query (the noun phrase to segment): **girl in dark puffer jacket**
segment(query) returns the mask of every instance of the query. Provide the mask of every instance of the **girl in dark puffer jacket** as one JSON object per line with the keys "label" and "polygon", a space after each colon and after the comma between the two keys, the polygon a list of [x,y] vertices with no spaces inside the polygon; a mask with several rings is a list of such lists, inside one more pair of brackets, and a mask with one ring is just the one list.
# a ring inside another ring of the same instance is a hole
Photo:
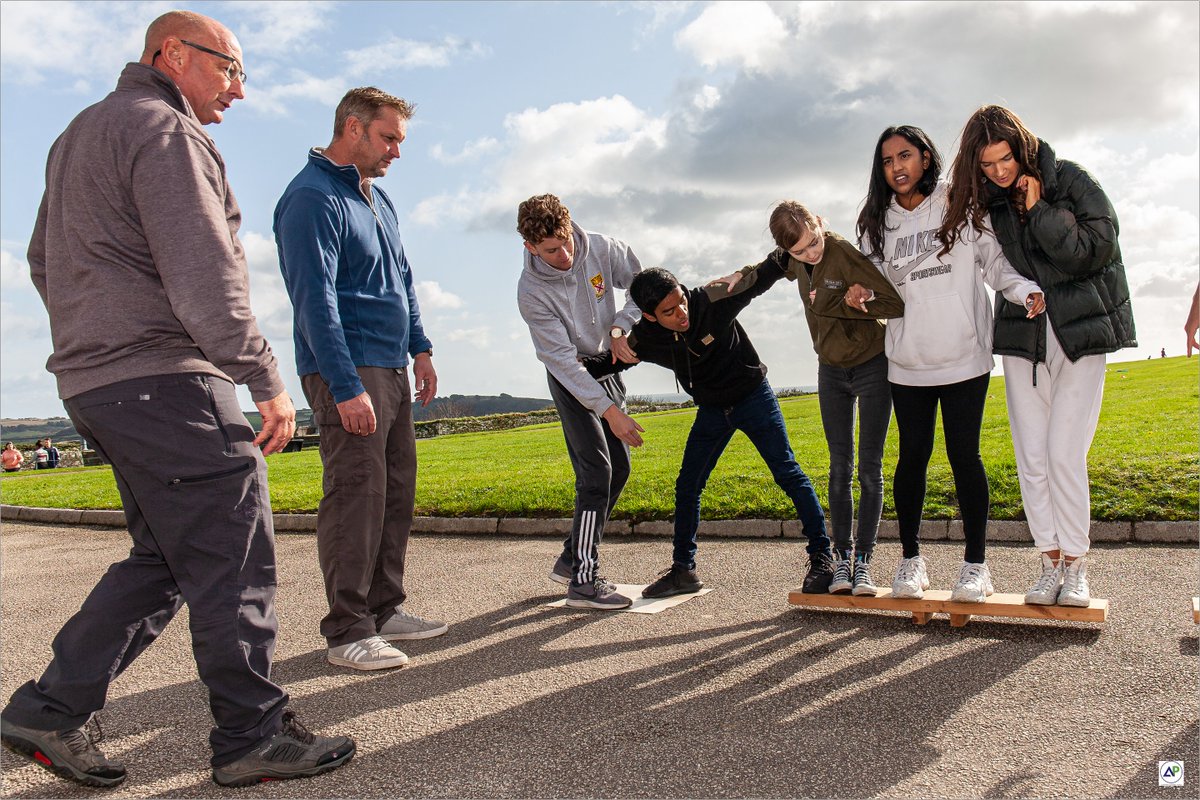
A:
{"label": "girl in dark puffer jacket", "polygon": [[978,231],[987,212],[1008,261],[1023,275],[1038,282],[1045,293],[1047,314],[1028,320],[1024,309],[997,295],[993,349],[1002,356],[1011,429],[1024,508],[1034,542],[1041,554],[1042,574],[1025,595],[1025,603],[1088,606],[1090,601],[1085,559],[1090,547],[1090,498],[1086,457],[1097,425],[1103,393],[1106,353],[1136,344],[1129,292],[1118,242],[1118,224],[1114,210],[1099,183],[1079,165],[1057,159],[1051,147],[1034,136],[1011,110],[995,105],[979,108],[966,123],[952,170],[949,209],[938,237],[951,244],[970,224]]}

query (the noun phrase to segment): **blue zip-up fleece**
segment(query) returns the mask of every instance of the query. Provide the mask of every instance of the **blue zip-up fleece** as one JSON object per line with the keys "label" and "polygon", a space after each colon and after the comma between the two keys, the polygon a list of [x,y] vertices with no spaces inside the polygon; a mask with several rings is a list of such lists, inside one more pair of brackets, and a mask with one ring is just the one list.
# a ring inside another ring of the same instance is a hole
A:
{"label": "blue zip-up fleece", "polygon": [[321,373],[336,403],[348,400],[365,392],[355,367],[406,368],[411,356],[433,349],[424,333],[411,273],[400,238],[396,212],[385,192],[369,184],[371,202],[360,188],[360,174],[354,165],[339,166],[325,157],[320,147],[311,149],[307,165],[288,186],[274,210],[274,231],[283,277],[294,308],[294,336],[298,374]]}

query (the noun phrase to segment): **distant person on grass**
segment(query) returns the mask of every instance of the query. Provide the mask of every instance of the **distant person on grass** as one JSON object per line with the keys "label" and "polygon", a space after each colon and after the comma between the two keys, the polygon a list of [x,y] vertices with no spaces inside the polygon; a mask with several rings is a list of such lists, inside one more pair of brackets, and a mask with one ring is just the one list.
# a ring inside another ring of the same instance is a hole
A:
{"label": "distant person on grass", "polygon": [[1198,285],[1192,299],[1188,315],[1185,321],[1184,329],[1187,339],[1187,357],[1191,357],[1194,351],[1200,351],[1200,338],[1197,337],[1200,330],[1200,285]]}
{"label": "distant person on grass", "polygon": [[60,452],[57,447],[53,446],[51,439],[48,438],[44,440],[44,444],[47,454],[48,468],[53,469],[59,467],[60,457]]}
{"label": "distant person on grass", "polygon": [[[74,426],[112,467],[134,545],[127,559],[112,565],[52,643],[53,659],[40,679],[20,685],[0,717],[0,740],[66,779],[106,788],[124,781],[127,770],[98,751],[95,716],[104,706],[110,685],[158,636],[187,602],[194,657],[216,724],[210,735],[214,781],[226,787],[312,775],[339,767],[356,752],[353,740],[309,734],[288,709],[288,695],[269,678],[276,637],[276,563],[264,454],[279,452],[292,436],[295,414],[270,347],[257,328],[248,299],[248,268],[237,235],[241,215],[227,181],[223,160],[202,125],[221,122],[232,102],[243,97],[245,77],[241,49],[233,33],[215,20],[191,12],[171,11],[150,24],[140,62],[126,65],[112,94],[77,115],[50,150],[45,190],[28,250],[32,279],[49,313],[55,351],[48,362]],[[233,382],[247,385],[264,422],[257,437],[240,409]],[[191,752],[189,742],[178,741],[180,753]]]}
{"label": "distant person on grass", "polygon": [[0,461],[5,472],[18,472],[25,460],[23,454],[15,446],[13,442],[6,442],[3,449],[0,453]]}
{"label": "distant person on grass", "polygon": [[330,610],[319,625],[328,645],[329,663],[363,671],[403,666],[409,658],[389,642],[433,637],[446,633],[448,625],[406,611],[405,566],[414,510],[417,464],[412,408],[414,383],[418,402],[427,406],[438,390],[432,345],[424,332],[412,274],[400,236],[397,213],[389,197],[375,183],[399,156],[415,106],[373,87],[350,89],[335,109],[333,139],[327,148],[315,147],[277,204],[274,225],[281,269],[294,309],[294,338],[298,372],[320,434],[320,452],[324,473],[317,522],[318,555]]}
{"label": "distant person on grass", "polygon": [[947,213],[937,238],[951,246],[977,231],[993,230],[1009,263],[1026,279],[1036,281],[1045,293],[1046,315],[1029,318],[1024,305],[996,295],[993,352],[1002,355],[1009,417],[1024,510],[1041,562],[1041,575],[1025,595],[1026,603],[1089,606],[1086,556],[1090,549],[1090,493],[1087,458],[1101,411],[1107,353],[1137,345],[1128,284],[1118,239],[1118,221],[1111,203],[1096,179],[1076,163],[1059,159],[1051,147],[1031,133],[1013,112],[998,105],[980,107],[965,124],[952,171]]}
{"label": "distant person on grass", "polygon": [[731,291],[720,283],[688,290],[666,269],[648,269],[635,278],[628,292],[641,311],[641,319],[628,334],[630,353],[614,361],[607,353],[585,360],[593,375],[626,369],[641,360],[671,369],[681,387],[696,400],[697,412],[685,446],[675,491],[675,514],[672,565],[643,590],[643,597],[654,598],[698,591],[704,585],[696,573],[697,536],[702,491],[722,452],[739,429],[749,438],[792,503],[807,540],[808,565],[801,591],[812,593],[827,593],[833,576],[834,565],[823,512],[809,479],[795,460],[780,407],[766,376],[766,370],[736,315],[786,274],[788,253],[780,248],[744,276]]}
{"label": "distant person on grass", "polygon": [[35,470],[50,469],[50,456],[49,451],[45,444],[44,440],[37,440],[35,448],[33,452],[33,458],[35,465]]}
{"label": "distant person on grass", "polygon": [[642,445],[642,427],[625,413],[625,384],[618,374],[593,379],[579,359],[609,350],[628,358],[632,357],[624,337],[637,319],[638,310],[631,298],[618,311],[614,289],[627,289],[642,267],[630,247],[622,241],[582,229],[557,197],[547,194],[530,197],[518,207],[517,229],[525,243],[524,261],[517,292],[518,308],[529,329],[536,355],[546,368],[549,389],[559,415],[575,478],[575,505],[571,531],[550,574],[552,581],[567,585],[567,606],[611,610],[630,606],[632,600],[616,592],[613,584],[599,575],[599,547],[607,521],[631,472],[629,447]]}

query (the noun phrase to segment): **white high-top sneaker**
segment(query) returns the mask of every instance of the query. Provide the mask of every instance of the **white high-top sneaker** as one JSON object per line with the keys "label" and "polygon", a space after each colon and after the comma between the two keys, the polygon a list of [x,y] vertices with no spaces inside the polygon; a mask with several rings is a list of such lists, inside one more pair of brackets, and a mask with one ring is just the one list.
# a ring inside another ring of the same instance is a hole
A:
{"label": "white high-top sneaker", "polygon": [[1068,565],[1066,565],[1063,574],[1063,583],[1057,598],[1058,605],[1081,607],[1086,607],[1090,605],[1090,590],[1086,575],[1086,556],[1080,556]]}
{"label": "white high-top sneaker", "polygon": [[1024,600],[1025,604],[1051,605],[1056,604],[1063,578],[1062,561],[1056,562],[1047,554],[1041,553],[1042,571],[1041,575],[1031,588],[1026,592]]}

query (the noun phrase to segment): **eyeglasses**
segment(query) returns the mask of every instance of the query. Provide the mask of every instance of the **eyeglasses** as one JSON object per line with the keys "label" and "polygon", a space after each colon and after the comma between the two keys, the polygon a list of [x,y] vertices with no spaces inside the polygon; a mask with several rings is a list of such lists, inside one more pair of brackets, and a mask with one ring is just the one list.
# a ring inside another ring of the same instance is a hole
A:
{"label": "eyeglasses", "polygon": [[[229,81],[239,80],[244,85],[247,81],[247,76],[237,59],[229,55],[189,41],[180,39],[182,43],[192,48],[218,57],[231,62],[228,67],[224,70],[226,76]],[[152,64],[161,54],[161,50],[157,50],[152,57]]]}

